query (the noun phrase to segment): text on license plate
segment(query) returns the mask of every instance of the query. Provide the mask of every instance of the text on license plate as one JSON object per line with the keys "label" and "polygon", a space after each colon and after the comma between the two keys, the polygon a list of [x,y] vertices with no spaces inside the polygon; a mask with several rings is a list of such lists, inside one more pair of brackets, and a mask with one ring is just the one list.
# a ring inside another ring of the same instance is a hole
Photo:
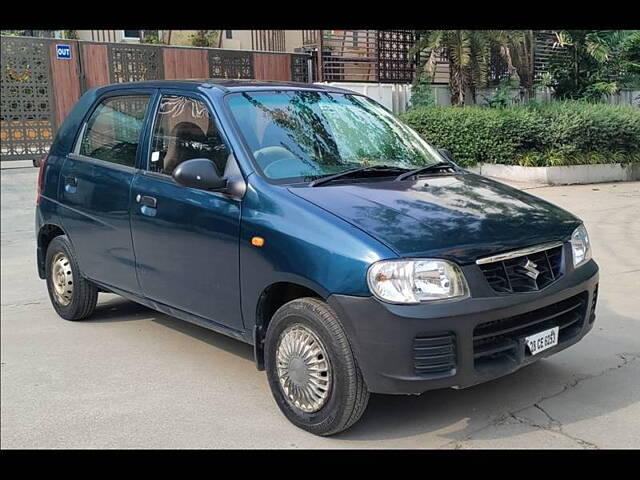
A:
{"label": "text on license plate", "polygon": [[555,327],[550,329],[543,331],[525,338],[525,343],[528,347],[532,355],[534,355],[554,346],[558,344],[558,339],[559,327]]}

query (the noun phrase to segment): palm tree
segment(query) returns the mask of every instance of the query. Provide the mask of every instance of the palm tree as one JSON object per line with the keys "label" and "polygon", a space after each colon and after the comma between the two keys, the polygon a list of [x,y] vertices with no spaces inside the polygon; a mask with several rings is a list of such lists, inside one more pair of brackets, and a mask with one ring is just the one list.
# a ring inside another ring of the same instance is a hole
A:
{"label": "palm tree", "polygon": [[463,105],[467,89],[475,99],[476,88],[486,85],[488,69],[491,58],[491,47],[496,47],[498,53],[506,63],[509,76],[520,83],[521,96],[525,98],[530,96],[533,91],[533,52],[535,44],[535,36],[533,30],[438,30],[436,31],[418,31],[420,37],[413,50],[413,54],[420,53],[422,59],[417,78],[422,74],[432,78],[435,73],[435,68],[440,56],[448,57],[450,68],[450,86],[452,93],[451,101],[453,105]]}
{"label": "palm tree", "polygon": [[634,64],[624,62],[626,45],[638,38],[638,30],[564,30],[555,32],[557,40],[556,44],[564,50],[564,56],[557,55],[552,60],[550,71],[556,96],[560,98],[584,98],[592,100],[598,100],[604,95],[608,95],[616,92],[623,77]]}
{"label": "palm tree", "polygon": [[533,54],[535,46],[535,35],[533,30],[494,30],[489,32],[490,41],[499,48],[500,55],[505,61],[507,65],[510,77],[518,80],[521,90],[521,98],[526,99],[533,94],[534,80],[534,58]]}
{"label": "palm tree", "polygon": [[474,99],[477,87],[485,84],[487,75],[490,56],[490,37],[487,31],[471,30],[428,30],[418,31],[419,39],[410,53],[415,54],[419,53],[421,60],[418,71],[418,78],[423,72],[427,76],[433,78],[438,60],[442,57],[447,58],[449,62],[451,98],[452,105],[464,105],[466,94],[468,90]]}

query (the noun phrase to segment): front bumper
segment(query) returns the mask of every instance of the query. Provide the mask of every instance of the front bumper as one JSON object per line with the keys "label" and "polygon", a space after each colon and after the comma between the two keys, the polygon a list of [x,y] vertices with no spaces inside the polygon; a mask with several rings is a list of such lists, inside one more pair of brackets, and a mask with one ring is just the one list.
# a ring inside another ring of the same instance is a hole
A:
{"label": "front bumper", "polygon": [[[575,270],[567,271],[562,278],[539,292],[503,295],[473,296],[464,300],[415,305],[397,305],[385,304],[372,297],[357,297],[334,294],[328,298],[329,303],[340,316],[369,390],[375,393],[404,394],[418,394],[428,390],[451,387],[464,388],[509,374],[530,363],[558,352],[579,341],[593,326],[595,303],[599,273],[597,264],[593,260]],[[524,336],[549,328],[562,317],[558,316],[523,330],[516,329],[504,338],[495,337],[496,344],[503,340],[510,342],[509,350],[480,357],[479,325],[508,319],[511,328],[516,322],[531,323],[530,312],[539,311],[555,315],[574,300],[584,302],[583,309],[575,309],[577,320],[559,336],[559,344],[532,357],[524,346]],[[415,352],[416,339],[426,339],[427,344],[434,338],[453,338],[453,367],[445,372],[428,373],[418,368]]]}

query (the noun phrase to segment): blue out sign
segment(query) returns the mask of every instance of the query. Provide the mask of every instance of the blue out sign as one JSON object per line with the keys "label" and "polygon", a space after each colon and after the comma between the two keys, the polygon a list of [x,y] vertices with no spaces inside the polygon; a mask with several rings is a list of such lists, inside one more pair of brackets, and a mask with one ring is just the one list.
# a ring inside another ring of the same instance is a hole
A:
{"label": "blue out sign", "polygon": [[56,53],[57,59],[71,59],[71,50],[70,45],[56,45]]}

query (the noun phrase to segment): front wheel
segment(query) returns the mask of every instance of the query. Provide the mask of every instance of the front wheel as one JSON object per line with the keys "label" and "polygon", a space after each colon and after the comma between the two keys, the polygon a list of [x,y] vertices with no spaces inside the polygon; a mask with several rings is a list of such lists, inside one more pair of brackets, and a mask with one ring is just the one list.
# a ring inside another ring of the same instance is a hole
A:
{"label": "front wheel", "polygon": [[300,298],[287,303],[275,313],[269,325],[265,341],[265,360],[268,379],[272,393],[279,407],[288,419],[297,426],[314,434],[326,436],[335,434],[345,430],[355,423],[363,414],[368,402],[369,394],[345,333],[336,313],[324,302],[315,298]]}

